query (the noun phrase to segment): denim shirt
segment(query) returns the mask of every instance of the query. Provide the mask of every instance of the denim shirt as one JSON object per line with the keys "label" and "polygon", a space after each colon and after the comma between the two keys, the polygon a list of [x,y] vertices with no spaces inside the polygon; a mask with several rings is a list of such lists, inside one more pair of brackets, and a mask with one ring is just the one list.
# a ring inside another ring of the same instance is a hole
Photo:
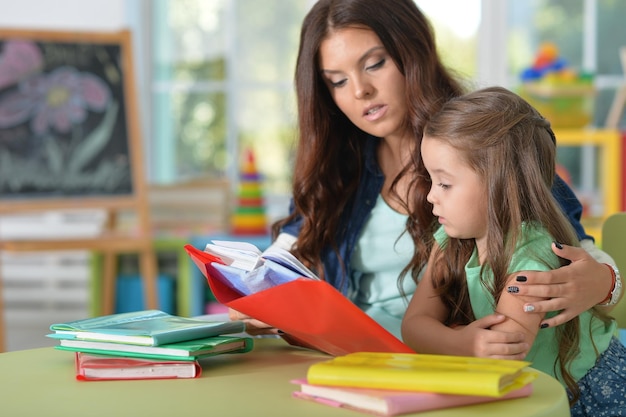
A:
{"label": "denim shirt", "polygon": [[[345,295],[352,299],[354,289],[350,279],[354,273],[351,264],[351,258],[362,229],[375,204],[384,184],[384,177],[376,159],[376,148],[380,139],[369,135],[363,138],[368,142],[364,148],[364,168],[355,197],[348,205],[342,216],[336,238],[339,255],[344,261],[345,271],[339,257],[331,248],[326,248],[322,254],[322,259],[326,280]],[[579,240],[594,239],[585,233],[584,229],[580,222],[582,211],[582,205],[568,185],[561,178],[557,176],[552,188],[552,193],[575,229]],[[302,219],[299,217],[282,228],[282,232],[297,236],[301,227]],[[293,200],[290,206],[290,212],[294,210]]]}

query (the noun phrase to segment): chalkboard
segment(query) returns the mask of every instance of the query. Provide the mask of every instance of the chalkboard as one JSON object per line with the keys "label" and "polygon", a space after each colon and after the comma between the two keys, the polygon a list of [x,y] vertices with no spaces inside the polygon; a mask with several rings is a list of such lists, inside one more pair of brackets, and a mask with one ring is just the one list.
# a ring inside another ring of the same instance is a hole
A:
{"label": "chalkboard", "polygon": [[129,32],[99,33],[8,30],[0,30],[0,205],[18,201],[33,201],[37,200],[75,203],[89,201],[94,198],[105,200],[133,196],[141,176],[140,140],[137,126]]}
{"label": "chalkboard", "polygon": [[[80,250],[95,251],[103,255],[102,282],[102,296],[103,314],[113,314],[117,271],[117,256],[121,253],[139,253],[146,308],[157,308],[156,282],[158,267],[154,251],[146,184],[144,180],[143,163],[137,104],[135,96],[130,34],[128,30],[105,33],[12,30],[0,29],[0,215],[73,209],[100,208],[107,214],[101,232],[92,236],[74,238],[64,233],[55,238],[26,238],[12,239],[0,235],[0,251],[26,252]],[[0,278],[0,353],[3,346],[2,276]],[[130,213],[125,222],[117,222],[122,212]]]}

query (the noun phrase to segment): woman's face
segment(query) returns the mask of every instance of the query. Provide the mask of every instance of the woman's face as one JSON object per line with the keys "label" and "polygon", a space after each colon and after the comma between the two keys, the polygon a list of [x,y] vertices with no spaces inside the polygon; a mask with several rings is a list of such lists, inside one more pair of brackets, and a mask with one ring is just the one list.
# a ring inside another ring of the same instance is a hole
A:
{"label": "woman's face", "polygon": [[410,133],[407,127],[407,103],[405,97],[405,79],[375,33],[369,29],[357,27],[351,27],[333,31],[320,45],[320,70],[333,99],[341,111],[360,129],[372,135],[385,138],[396,137],[400,138]]}

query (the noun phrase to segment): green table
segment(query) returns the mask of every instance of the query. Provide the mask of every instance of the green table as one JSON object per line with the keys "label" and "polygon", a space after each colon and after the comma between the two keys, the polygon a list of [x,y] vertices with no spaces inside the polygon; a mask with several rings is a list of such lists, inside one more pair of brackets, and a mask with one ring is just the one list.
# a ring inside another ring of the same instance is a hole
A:
{"label": "green table", "polygon": [[[0,353],[0,408],[2,416],[13,417],[130,416],[137,417],[206,416],[225,417],[266,416],[281,417],[334,416],[355,417],[366,414],[292,398],[291,393],[298,388],[290,380],[304,377],[310,364],[330,358],[323,354],[289,346],[282,339],[255,339],[255,349],[250,353],[209,358],[203,361],[203,375],[198,379],[80,382],[75,380],[73,353],[46,348]],[[565,392],[559,382],[541,373],[534,383],[534,392],[531,397],[417,414],[421,417],[503,417],[530,417],[534,416],[565,417],[570,415]]]}

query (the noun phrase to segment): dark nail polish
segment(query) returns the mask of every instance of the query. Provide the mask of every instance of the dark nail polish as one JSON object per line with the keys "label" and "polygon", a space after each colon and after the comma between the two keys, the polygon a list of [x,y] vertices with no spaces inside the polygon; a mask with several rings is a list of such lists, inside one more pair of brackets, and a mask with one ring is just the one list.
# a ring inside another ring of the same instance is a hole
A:
{"label": "dark nail polish", "polygon": [[525,282],[527,281],[527,277],[525,276],[517,276],[516,279],[517,282]]}
{"label": "dark nail polish", "polygon": [[285,332],[281,330],[277,330],[277,334],[281,335],[284,334],[285,334]]}
{"label": "dark nail polish", "polygon": [[546,323],[542,323],[540,326],[541,329],[545,329],[546,328],[550,326]]}
{"label": "dark nail polish", "polygon": [[562,244],[556,241],[553,242],[556,247],[560,250],[564,249],[563,248]]}
{"label": "dark nail polish", "polygon": [[510,293],[519,293],[519,288],[516,286],[510,286],[508,287],[507,288],[507,292]]}

